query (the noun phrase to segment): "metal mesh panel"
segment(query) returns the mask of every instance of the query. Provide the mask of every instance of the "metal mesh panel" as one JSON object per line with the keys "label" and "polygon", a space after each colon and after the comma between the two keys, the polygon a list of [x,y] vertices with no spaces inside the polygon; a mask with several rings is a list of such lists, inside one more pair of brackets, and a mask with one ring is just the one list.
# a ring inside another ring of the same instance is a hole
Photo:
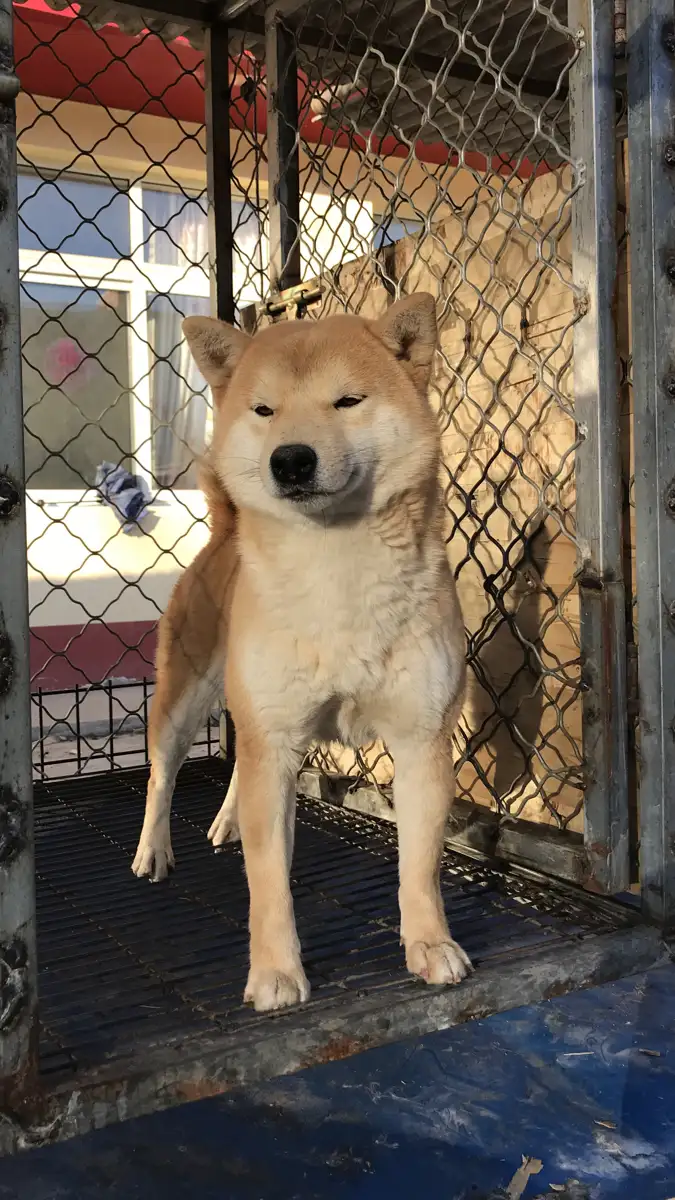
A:
{"label": "metal mesh panel", "polygon": [[[42,776],[134,765],[147,761],[146,717],[152,690],[156,625],[174,581],[207,538],[205,504],[197,486],[195,461],[208,443],[212,421],[210,396],[187,351],[180,329],[182,316],[210,312],[213,273],[209,257],[203,35],[129,12],[122,28],[94,11],[90,20],[70,7],[51,12],[28,3],[15,9],[16,69],[24,88],[18,102],[20,261],[31,622],[32,717],[35,769]],[[253,186],[250,196],[232,195],[233,281],[238,304],[261,296],[261,203]],[[233,166],[256,179],[263,144],[242,98],[243,117],[233,139]],[[255,115],[256,64],[233,42],[231,71],[245,79],[241,91]],[[197,738],[198,754],[218,750],[217,711]],[[114,467],[127,471],[133,490],[113,496]]]}
{"label": "metal mesh panel", "polygon": [[[448,549],[458,582],[467,630],[470,689],[457,736],[460,797],[563,828],[580,829],[582,804],[581,689],[574,461],[582,436],[575,423],[572,372],[572,328],[584,311],[584,300],[572,282],[570,215],[575,183],[569,144],[568,75],[579,49],[562,3],[372,4],[349,0],[329,8],[313,3],[294,15],[299,83],[300,251],[303,292],[321,299],[292,312],[312,319],[339,310],[379,316],[394,296],[427,289],[437,297],[441,344],[432,396],[442,429]],[[331,746],[316,749],[310,764],[386,790],[394,770],[385,746],[373,745],[354,755]]]}
{"label": "metal mesh panel", "polygon": [[[583,436],[574,419],[572,331],[586,304],[572,280],[570,213],[578,178],[571,155],[567,79],[581,47],[560,0],[540,4],[352,2],[293,7],[292,61],[281,67],[280,88],[298,72],[299,230],[288,257],[298,261],[303,300],[298,308],[279,295],[270,227],[270,169],[276,162],[267,138],[267,69],[261,5],[248,6],[247,33],[229,33],[233,290],[238,319],[249,329],[267,320],[345,310],[376,316],[396,295],[430,289],[438,300],[440,347],[432,396],[442,429],[448,546],[465,614],[470,684],[456,739],[460,797],[567,830],[581,829],[584,775],[581,745],[581,678],[574,461]],[[20,106],[21,200],[26,418],[30,489],[30,557],[35,686],[42,691],[33,719],[39,771],[64,754],[51,748],[55,732],[76,734],[77,771],[116,763],[110,746],[133,748],[144,760],[143,724],[154,648],[153,629],[174,578],[205,540],[204,507],[195,485],[193,461],[210,437],[210,401],[180,339],[180,315],[209,309],[213,271],[208,254],[202,34],[134,17],[121,29],[67,9],[39,25],[29,7],[17,9],[17,67],[26,91]],[[153,504],[132,533],[124,532],[114,511],[91,498],[98,460],[122,465],[146,481]],[[352,754],[335,747],[316,748],[308,765],[388,791],[394,764],[379,743]],[[215,715],[200,742],[215,748]],[[109,729],[111,689],[117,715]]]}

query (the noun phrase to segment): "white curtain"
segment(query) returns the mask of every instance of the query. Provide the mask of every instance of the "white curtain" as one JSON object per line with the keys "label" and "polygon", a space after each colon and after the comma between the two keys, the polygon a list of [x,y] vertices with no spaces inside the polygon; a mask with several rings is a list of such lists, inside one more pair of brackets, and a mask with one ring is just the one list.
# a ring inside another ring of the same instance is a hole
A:
{"label": "white curtain", "polygon": [[[184,316],[209,312],[209,300],[173,294],[148,296],[148,326],[150,346],[150,384],[153,421],[153,473],[157,483],[167,487],[188,488],[196,485],[194,458],[204,451],[207,420],[206,385],[194,366],[182,335],[181,323]],[[207,270],[208,230],[205,202],[201,197],[189,197],[181,193],[143,189],[145,235],[144,255],[146,262],[181,267],[187,269],[201,264]]]}
{"label": "white curtain", "polygon": [[185,267],[200,265],[208,269],[208,226],[205,197],[188,197],[181,193],[166,192],[143,189],[145,240],[144,255],[146,262]]}
{"label": "white curtain", "polygon": [[[208,403],[206,385],[194,365],[181,331],[183,316],[210,313],[208,299],[173,294],[148,296],[148,315],[150,350],[151,405],[153,417],[153,473],[158,484],[169,487],[187,488],[196,486],[195,457],[203,453],[207,433]],[[145,260],[151,263],[188,267],[200,265],[208,271],[208,227],[205,197],[189,198],[182,194],[143,189],[143,202],[145,221]],[[258,216],[250,206],[237,201],[232,206],[234,250],[234,291],[238,307],[260,298],[263,243]]]}
{"label": "white curtain", "polygon": [[150,375],[153,422],[153,473],[158,484],[169,487],[188,488],[197,486],[194,459],[204,451],[207,426],[208,402],[206,384],[197,370],[181,331],[181,323],[184,316],[201,314],[208,315],[210,306],[208,299],[172,295],[151,297],[148,319],[152,366]]}

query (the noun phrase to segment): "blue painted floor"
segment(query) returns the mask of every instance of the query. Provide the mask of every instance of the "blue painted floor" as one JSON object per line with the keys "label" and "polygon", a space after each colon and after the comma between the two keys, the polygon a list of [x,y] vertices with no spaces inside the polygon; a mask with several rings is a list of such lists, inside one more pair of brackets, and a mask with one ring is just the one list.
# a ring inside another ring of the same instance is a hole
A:
{"label": "blue painted floor", "polygon": [[439,1200],[492,1200],[508,1196],[507,1188],[524,1155],[542,1159],[543,1171],[528,1181],[522,1200],[668,1200],[675,1195],[675,966],[671,966],[628,980],[464,1026],[423,1040],[389,1047],[258,1087],[116,1127],[62,1145],[34,1151],[0,1163],[0,1200],[174,1200],[416,1200],[418,1195]]}

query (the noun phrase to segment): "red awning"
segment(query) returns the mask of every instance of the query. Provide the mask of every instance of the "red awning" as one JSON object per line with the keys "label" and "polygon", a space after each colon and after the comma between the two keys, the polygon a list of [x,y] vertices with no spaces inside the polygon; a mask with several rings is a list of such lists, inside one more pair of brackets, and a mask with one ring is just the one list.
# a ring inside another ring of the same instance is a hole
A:
{"label": "red awning", "polygon": [[[78,20],[77,4],[57,12],[44,0],[27,0],[15,4],[15,65],[24,92],[201,124],[204,120],[204,55],[182,35],[169,41],[147,31],[131,34],[111,23],[95,31],[85,20]],[[443,143],[416,142],[412,147],[393,136],[380,139],[370,138],[367,132],[330,128],[309,107],[310,91],[306,79],[298,80],[302,141],[339,148],[405,158],[410,155],[421,162],[440,165],[459,161],[456,153]],[[254,75],[256,64],[246,51],[230,66],[232,93],[230,119],[233,127],[248,131],[252,139],[266,134],[266,104],[260,88],[251,89],[254,99],[249,98],[246,83]],[[482,173],[489,167],[484,155],[469,152],[464,155],[464,165]],[[491,169],[510,174],[514,166],[495,158]],[[525,161],[516,172],[522,177],[531,176],[533,167]],[[318,97],[320,90],[313,86],[310,97]],[[546,172],[546,166],[538,166],[537,173]]]}

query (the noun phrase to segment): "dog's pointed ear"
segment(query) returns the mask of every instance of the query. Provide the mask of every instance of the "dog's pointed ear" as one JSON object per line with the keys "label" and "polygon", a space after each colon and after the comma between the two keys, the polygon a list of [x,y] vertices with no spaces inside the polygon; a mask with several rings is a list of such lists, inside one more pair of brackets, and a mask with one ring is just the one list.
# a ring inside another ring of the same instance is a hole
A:
{"label": "dog's pointed ear", "polygon": [[372,323],[374,332],[404,365],[418,387],[425,390],[428,386],[437,340],[436,308],[433,296],[428,293],[418,293],[402,299],[392,305],[382,317]]}
{"label": "dog's pointed ear", "polygon": [[209,385],[213,388],[223,387],[227,384],[236,365],[251,341],[249,336],[233,326],[214,318],[201,316],[189,316],[182,322],[182,329],[195,363]]}

